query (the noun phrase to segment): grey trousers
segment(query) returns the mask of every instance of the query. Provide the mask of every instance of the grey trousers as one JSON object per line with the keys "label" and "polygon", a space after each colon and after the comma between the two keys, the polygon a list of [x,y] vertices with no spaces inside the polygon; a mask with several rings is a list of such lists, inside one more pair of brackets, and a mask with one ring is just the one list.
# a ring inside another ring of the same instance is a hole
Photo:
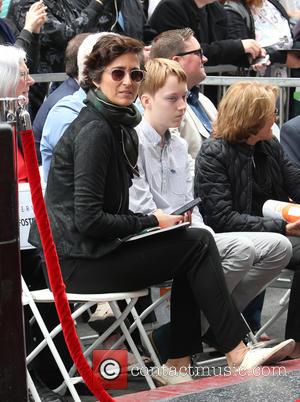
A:
{"label": "grey trousers", "polygon": [[270,282],[279,275],[284,268],[288,265],[292,255],[292,246],[288,238],[278,233],[262,232],[232,232],[226,233],[215,234],[215,239],[220,255],[226,283],[229,291],[232,295],[239,311],[243,311],[253,298],[267,287]]}

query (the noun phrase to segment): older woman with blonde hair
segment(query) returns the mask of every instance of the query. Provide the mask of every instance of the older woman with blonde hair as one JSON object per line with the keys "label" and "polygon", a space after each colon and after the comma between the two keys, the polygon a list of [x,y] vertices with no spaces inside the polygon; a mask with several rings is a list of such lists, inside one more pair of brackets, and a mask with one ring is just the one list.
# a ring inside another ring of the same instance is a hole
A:
{"label": "older woman with blonde hair", "polygon": [[218,116],[213,128],[213,138],[205,141],[196,159],[195,186],[195,194],[202,197],[202,211],[205,223],[209,225],[217,232],[271,232],[280,233],[287,236],[292,243],[293,255],[288,268],[294,270],[295,274],[292,286],[286,330],[286,336],[294,338],[297,342],[293,357],[300,356],[300,315],[298,311],[300,304],[300,220],[294,223],[288,223],[280,219],[275,219],[262,216],[262,206],[267,199],[274,199],[284,201],[291,199],[296,202],[300,203],[300,171],[286,156],[277,139],[273,137],[271,128],[277,116],[276,101],[278,93],[277,87],[256,82],[239,82],[230,87],[220,103]]}

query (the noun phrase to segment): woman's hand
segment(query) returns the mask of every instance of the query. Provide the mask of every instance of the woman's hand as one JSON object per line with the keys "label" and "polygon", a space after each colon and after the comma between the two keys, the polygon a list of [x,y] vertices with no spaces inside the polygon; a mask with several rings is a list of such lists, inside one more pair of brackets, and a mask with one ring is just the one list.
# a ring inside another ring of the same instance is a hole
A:
{"label": "woman's hand", "polygon": [[185,214],[184,212],[183,218],[183,222],[190,222],[188,223],[192,224],[192,210],[187,211]]}
{"label": "woman's hand", "polygon": [[300,237],[300,220],[296,220],[298,221],[292,223],[288,223],[286,226],[286,235],[289,236],[293,236]]}
{"label": "woman's hand", "polygon": [[33,6],[30,6],[29,10],[26,14],[24,29],[25,29],[30,32],[35,33],[39,33],[41,28],[45,22],[46,20],[47,14],[46,10],[47,8],[44,4],[42,0],[41,0],[31,5]]}
{"label": "woman's hand", "polygon": [[267,67],[271,64],[269,55],[267,54],[266,53],[265,49],[262,49],[262,55],[253,61],[254,64],[251,65],[251,68],[255,71],[260,73],[260,75],[264,75],[265,72]]}
{"label": "woman's hand", "polygon": [[152,214],[155,215],[159,223],[159,225],[161,228],[165,228],[171,226],[172,226],[183,221],[183,216],[179,215],[170,215],[163,212],[162,210],[158,209]]}
{"label": "woman's hand", "polygon": [[246,54],[250,54],[253,60],[260,56],[264,56],[264,54],[263,50],[258,42],[252,39],[243,39],[245,40],[241,40],[244,50],[244,51]]}

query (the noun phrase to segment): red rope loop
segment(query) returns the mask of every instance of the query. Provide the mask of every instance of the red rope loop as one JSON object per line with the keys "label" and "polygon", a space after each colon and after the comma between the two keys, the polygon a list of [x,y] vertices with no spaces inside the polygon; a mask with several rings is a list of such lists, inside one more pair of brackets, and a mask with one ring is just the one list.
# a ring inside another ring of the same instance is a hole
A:
{"label": "red rope loop", "polygon": [[78,339],[65,291],[65,286],[62,277],[58,257],[53,239],[49,221],[43,197],[37,159],[35,150],[34,139],[32,130],[20,131],[22,143],[33,205],[34,212],[42,244],[50,283],[54,298],[57,311],[62,327],[63,334],[70,354],[79,372],[87,386],[97,399],[102,402],[110,402],[114,401],[104,389],[99,377],[92,370],[88,364],[82,352],[80,343]]}

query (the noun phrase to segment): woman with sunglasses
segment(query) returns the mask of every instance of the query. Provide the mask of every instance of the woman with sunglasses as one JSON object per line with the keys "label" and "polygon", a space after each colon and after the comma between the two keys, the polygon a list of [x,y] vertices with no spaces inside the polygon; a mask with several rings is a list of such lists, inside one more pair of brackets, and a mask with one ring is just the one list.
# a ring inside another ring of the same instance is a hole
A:
{"label": "woman with sunglasses", "polygon": [[[184,216],[168,215],[159,210],[150,215],[135,214],[128,210],[129,187],[133,176],[138,174],[137,163],[138,138],[134,128],[142,118],[133,103],[144,74],[142,67],[143,44],[134,39],[120,36],[106,35],[98,40],[85,63],[85,85],[88,90],[86,106],[65,132],[55,148],[49,173],[46,192],[46,202],[63,274],[68,292],[93,293],[127,291],[141,289],[173,278],[171,305],[171,340],[169,361],[155,377],[160,384],[178,383],[191,380],[191,376],[179,368],[190,366],[190,355],[200,350],[200,338],[201,334],[200,313],[201,308],[209,322],[214,333],[231,366],[250,368],[269,361],[279,360],[293,349],[293,341],[289,341],[275,348],[256,351],[249,351],[241,340],[248,331],[227,291],[218,253],[213,237],[208,231],[197,229],[172,231],[129,242],[124,241],[130,235],[158,225],[163,229],[183,221]],[[169,370],[171,366],[178,369],[175,374]]]}
{"label": "woman with sunglasses", "polygon": [[286,338],[292,338],[296,340],[296,347],[291,357],[300,357],[300,220],[293,223],[288,223],[281,219],[275,219],[262,216],[262,208],[265,201],[269,199],[285,201],[291,199],[295,202],[300,203],[300,170],[289,160],[277,139],[273,137],[271,128],[277,117],[276,101],[279,91],[277,87],[256,82],[246,82],[233,84],[220,102],[217,119],[213,127],[213,138],[204,142],[196,159],[195,174],[195,195],[202,198],[202,209],[204,221],[217,232],[225,231],[230,232],[271,232],[280,233],[287,236],[292,245],[293,255],[287,268],[295,271],[291,291],[286,329]]}

